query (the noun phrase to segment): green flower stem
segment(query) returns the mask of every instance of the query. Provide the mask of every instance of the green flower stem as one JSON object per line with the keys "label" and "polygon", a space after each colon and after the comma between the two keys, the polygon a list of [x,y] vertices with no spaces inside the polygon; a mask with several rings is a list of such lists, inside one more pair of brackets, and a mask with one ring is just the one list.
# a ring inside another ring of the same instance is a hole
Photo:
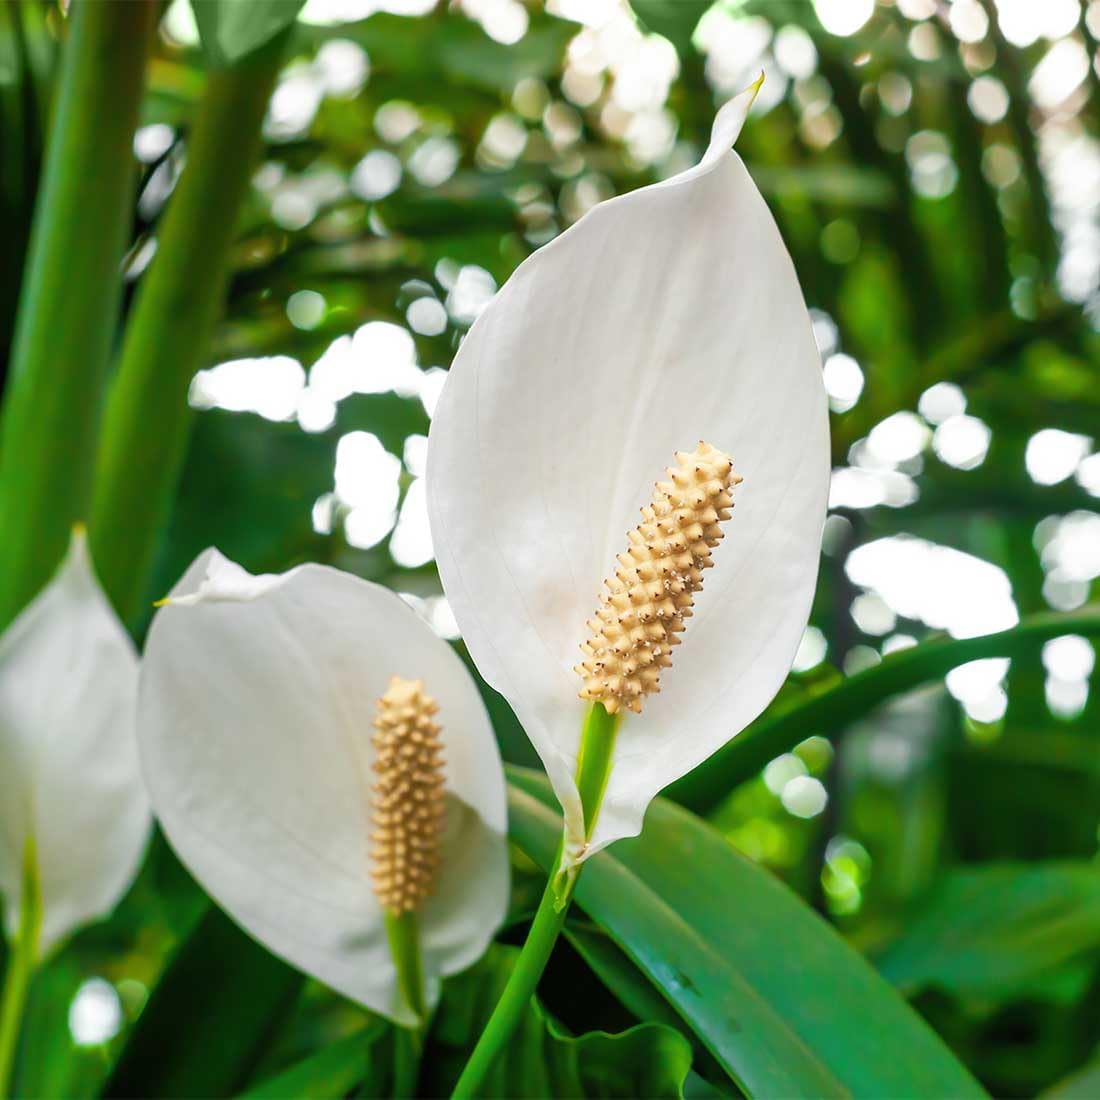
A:
{"label": "green flower stem", "polygon": [[15,1096],[13,1073],[29,985],[38,960],[38,947],[41,922],[41,895],[37,869],[37,861],[33,841],[29,837],[24,849],[22,891],[19,930],[10,948],[0,1005],[0,1098]]}
{"label": "green flower stem", "polygon": [[103,585],[123,619],[131,622],[143,607],[159,540],[168,517],[185,454],[191,421],[186,392],[197,369],[201,366],[224,301],[231,247],[261,141],[260,127],[279,69],[288,31],[229,68],[211,72],[188,139],[186,165],[158,228],[156,256],[140,285],[122,344],[120,363],[105,406],[90,526],[91,547]]}
{"label": "green flower stem", "polygon": [[0,528],[4,533],[0,562],[0,629],[5,627],[48,579],[65,552],[73,522],[85,519],[90,496],[98,414],[121,299],[121,264],[130,231],[135,174],[132,145],[149,46],[159,5],[155,0],[132,0],[126,3],[74,0],[17,314],[7,395],[0,424]]}
{"label": "green flower stem", "polygon": [[[560,846],[533,922],[519,957],[500,998],[452,1093],[454,1099],[479,1096],[483,1082],[493,1063],[512,1035],[534,993],[564,924],[580,867],[576,866],[563,873],[561,866],[565,840]],[[609,777],[614,745],[622,714],[610,715],[599,702],[589,708],[583,727],[576,776],[584,814],[586,839],[592,835]]]}
{"label": "green flower stem", "polygon": [[622,718],[622,711],[610,715],[601,703],[594,703],[589,709],[583,725],[576,776],[576,780],[584,814],[586,840],[590,839],[596,823],[610,774],[611,760],[618,731]]}
{"label": "green flower stem", "polygon": [[396,913],[388,911],[384,915],[384,922],[393,960],[397,971],[398,987],[407,1006],[419,1020],[418,1025],[412,1028],[396,1027],[394,1037],[394,1098],[398,1100],[415,1095],[422,1045],[422,1030],[426,1022],[427,1014],[417,918],[415,912]]}
{"label": "green flower stem", "polygon": [[395,913],[387,910],[383,919],[397,973],[399,989],[408,1007],[422,1024],[426,1018],[423,977],[417,920],[414,912]]}

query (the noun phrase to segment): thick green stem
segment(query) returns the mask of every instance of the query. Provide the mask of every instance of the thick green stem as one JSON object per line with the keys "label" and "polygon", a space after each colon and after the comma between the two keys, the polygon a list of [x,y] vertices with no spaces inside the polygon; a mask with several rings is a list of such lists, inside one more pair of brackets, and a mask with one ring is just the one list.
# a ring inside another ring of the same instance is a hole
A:
{"label": "thick green stem", "polygon": [[28,838],[24,851],[22,893],[20,901],[20,921],[17,935],[11,945],[0,1004],[0,1098],[15,1096],[13,1073],[28,991],[36,964],[41,920],[41,897],[34,843]]}
{"label": "thick green stem", "polygon": [[123,341],[119,366],[105,407],[90,528],[93,555],[105,588],[123,618],[132,621],[145,599],[158,542],[169,514],[186,448],[191,419],[186,392],[197,369],[201,366],[224,301],[231,247],[261,141],[260,128],[288,36],[285,32],[229,69],[211,72],[187,145],[186,165],[158,229],[156,255],[139,288]]}
{"label": "thick green stem", "polygon": [[48,579],[65,552],[73,522],[86,518],[102,389],[117,321],[121,287],[121,264],[130,228],[135,174],[132,147],[148,49],[159,5],[153,0],[120,3],[74,0],[17,316],[7,395],[0,424],[0,619],[1,630]]}
{"label": "thick green stem", "polygon": [[[504,990],[451,1095],[456,1098],[477,1096],[492,1064],[517,1027],[542,975],[565,921],[580,865],[562,871],[563,839],[525,943]],[[583,726],[576,778],[584,813],[586,839],[592,835],[609,777],[615,740],[622,715],[609,713],[597,702],[589,709]]]}
{"label": "thick green stem", "polygon": [[384,917],[386,932],[397,973],[399,989],[407,1006],[422,1025],[426,1021],[423,977],[417,920],[414,912],[395,913],[387,911]]}
{"label": "thick green stem", "polygon": [[398,987],[406,1005],[419,1021],[411,1028],[399,1027],[394,1030],[394,1094],[395,1100],[402,1100],[415,1094],[422,1048],[422,1030],[427,1020],[422,963],[420,949],[418,924],[415,912],[394,913],[387,911],[384,915],[384,922],[392,956],[397,973]]}

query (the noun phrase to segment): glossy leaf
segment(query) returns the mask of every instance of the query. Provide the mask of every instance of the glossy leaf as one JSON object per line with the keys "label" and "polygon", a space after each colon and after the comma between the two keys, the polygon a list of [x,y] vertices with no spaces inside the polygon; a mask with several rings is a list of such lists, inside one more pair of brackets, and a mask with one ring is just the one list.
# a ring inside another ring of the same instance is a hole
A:
{"label": "glossy leaf", "polygon": [[[679,1098],[692,1061],[689,1043],[676,1031],[658,1023],[643,1024],[615,1036],[595,1031],[575,1038],[566,1034],[535,1001],[531,1003],[510,1045],[494,1065],[482,1087],[481,1096],[510,1098],[567,1097]],[[425,1096],[447,1096],[503,989],[518,955],[518,949],[497,945],[474,967],[447,981],[425,1055],[420,1090]]]}
{"label": "glossy leaf", "polygon": [[570,920],[562,933],[588,966],[625,1009],[640,1021],[659,1022],[682,1032],[692,1042],[695,1054],[695,1068],[711,1080],[721,1081],[727,1089],[733,1089],[721,1067],[691,1029],[657,988],[605,931],[586,922]]}
{"label": "glossy leaf", "polygon": [[[641,837],[620,842],[595,858],[579,879],[575,899],[651,979],[745,1092],[760,1096],[958,1097],[983,1095],[979,1087],[935,1035],[850,946],[773,876],[737,853],[715,830],[680,808],[658,798],[652,805]],[[551,865],[561,831],[549,784],[535,773],[512,767],[509,772],[512,839],[545,869]]]}

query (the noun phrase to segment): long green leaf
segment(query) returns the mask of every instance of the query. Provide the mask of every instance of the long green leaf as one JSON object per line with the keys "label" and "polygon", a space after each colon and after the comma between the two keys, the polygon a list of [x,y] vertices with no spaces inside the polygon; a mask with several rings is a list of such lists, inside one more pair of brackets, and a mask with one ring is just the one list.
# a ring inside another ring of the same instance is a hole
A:
{"label": "long green leaf", "polygon": [[[642,837],[618,843],[592,860],[579,878],[575,899],[650,978],[742,1088],[753,1096],[959,1097],[984,1095],[978,1086],[924,1022],[826,923],[769,873],[740,856],[715,830],[682,809],[660,798],[651,805]],[[509,797],[512,840],[542,867],[549,868],[560,836],[560,817],[548,782],[536,773],[511,767]]]}
{"label": "long green leaf", "polygon": [[149,44],[158,6],[153,0],[114,3],[78,0],[72,6],[70,37],[66,45],[16,323],[9,380],[0,431],[0,630],[50,577],[67,544],[72,523],[86,518],[101,393],[117,318],[121,287],[121,262],[129,233],[135,172],[131,149]]}
{"label": "long green leaf", "polygon": [[260,141],[260,127],[285,44],[281,36],[236,66],[211,74],[188,142],[188,161],[159,228],[157,253],[140,287],[123,343],[121,359],[105,411],[90,529],[93,553],[105,588],[124,619],[132,619],[146,594],[157,545],[166,523],[183,462],[191,419],[186,395],[223,304],[230,247]]}
{"label": "long green leaf", "polygon": [[959,995],[998,1001],[1034,992],[1037,983],[1054,976],[1069,965],[1100,956],[1100,870],[1087,863],[1052,863],[1035,865],[1000,864],[955,870],[939,885],[900,935],[877,959],[879,968],[887,978],[908,992],[933,987]]}
{"label": "long green leaf", "polygon": [[721,1068],[691,1029],[659,991],[604,931],[585,922],[569,920],[563,933],[587,965],[625,1008],[639,1020],[661,1023],[683,1032],[695,1048],[695,1067],[704,1077],[719,1081],[731,1088]]}
{"label": "long green leaf", "polygon": [[380,1070],[389,1073],[388,1064],[378,1065],[386,1062],[383,1039],[390,1033],[389,1025],[378,1019],[370,1026],[304,1059],[278,1075],[267,1079],[241,1095],[248,1100],[296,1100],[301,1097],[308,1097],[312,1100],[339,1100]]}
{"label": "long green leaf", "polygon": [[239,1089],[257,1063],[274,1029],[284,1020],[302,987],[302,975],[265,951],[232,923],[220,910],[211,908],[181,949],[149,998],[102,1094],[109,1098],[229,1096]]}
{"label": "long green leaf", "polygon": [[1073,612],[1036,614],[1005,631],[967,639],[938,637],[888,656],[881,663],[787,706],[747,728],[694,771],[668,788],[667,797],[698,812],[706,812],[718,804],[737,785],[753,776],[770,761],[812,734],[834,734],[887,699],[940,677],[961,664],[988,657],[1009,657],[1032,651],[1046,641],[1069,633],[1100,637],[1100,605],[1092,604]]}

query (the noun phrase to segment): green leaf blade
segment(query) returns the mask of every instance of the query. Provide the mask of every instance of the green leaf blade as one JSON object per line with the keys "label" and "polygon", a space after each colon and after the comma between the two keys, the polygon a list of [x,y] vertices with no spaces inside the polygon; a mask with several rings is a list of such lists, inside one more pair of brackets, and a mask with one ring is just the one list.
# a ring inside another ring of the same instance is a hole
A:
{"label": "green leaf blade", "polygon": [[[985,1094],[929,1028],[841,938],[777,880],[736,853],[719,834],[687,812],[660,799],[651,805],[643,837],[621,842],[595,858],[578,882],[576,899],[660,989],[741,1087],[754,1096],[981,1096]],[[546,868],[552,859],[560,827],[550,786],[537,774],[512,767],[509,774],[512,835],[523,851]]]}
{"label": "green leaf blade", "polygon": [[913,992],[932,987],[960,996],[1003,1001],[1033,994],[1056,973],[1100,955],[1100,872],[1088,863],[1053,862],[1039,865],[996,864],[956,870],[946,877],[907,924],[904,932],[886,948],[877,961],[881,972],[899,987]]}
{"label": "green leaf blade", "polygon": [[261,47],[294,23],[306,0],[192,0],[192,7],[204,52],[213,64],[219,66],[230,65]]}
{"label": "green leaf blade", "polygon": [[213,906],[181,948],[146,1004],[102,1093],[111,1098],[144,1097],[230,1096],[240,1088],[261,1057],[275,1029],[288,1015],[302,988],[303,976],[259,946]]}

